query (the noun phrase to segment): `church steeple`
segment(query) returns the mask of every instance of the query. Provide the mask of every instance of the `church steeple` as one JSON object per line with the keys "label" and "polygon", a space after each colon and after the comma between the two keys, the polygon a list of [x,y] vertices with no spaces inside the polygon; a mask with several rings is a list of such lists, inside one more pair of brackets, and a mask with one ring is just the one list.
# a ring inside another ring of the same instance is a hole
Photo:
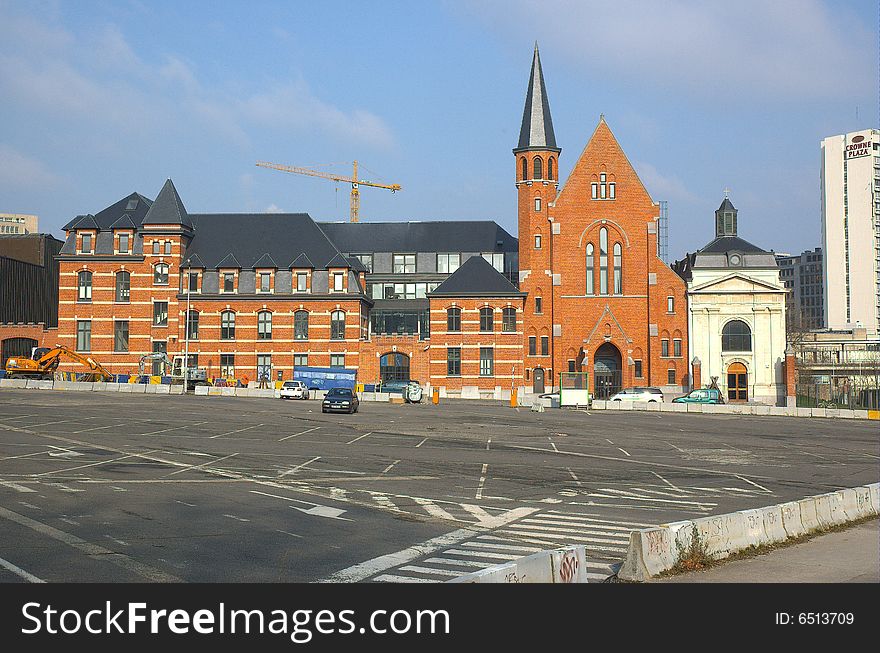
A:
{"label": "church steeple", "polygon": [[535,46],[531,71],[518,144],[513,153],[538,150],[559,153],[562,149],[557,147],[543,75],[537,41]]}
{"label": "church steeple", "polygon": [[737,236],[737,210],[731,202],[725,192],[725,197],[722,203],[715,213],[716,225],[716,238],[727,236]]}

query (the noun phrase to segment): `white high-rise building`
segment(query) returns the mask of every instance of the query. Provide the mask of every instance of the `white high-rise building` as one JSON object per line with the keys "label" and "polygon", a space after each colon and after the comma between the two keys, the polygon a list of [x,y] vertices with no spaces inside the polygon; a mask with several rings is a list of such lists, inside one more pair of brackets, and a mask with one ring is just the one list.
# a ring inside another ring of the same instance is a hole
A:
{"label": "white high-rise building", "polygon": [[839,329],[863,326],[872,337],[880,334],[880,130],[870,129],[826,138],[821,143],[821,199],[824,263],[825,327]]}

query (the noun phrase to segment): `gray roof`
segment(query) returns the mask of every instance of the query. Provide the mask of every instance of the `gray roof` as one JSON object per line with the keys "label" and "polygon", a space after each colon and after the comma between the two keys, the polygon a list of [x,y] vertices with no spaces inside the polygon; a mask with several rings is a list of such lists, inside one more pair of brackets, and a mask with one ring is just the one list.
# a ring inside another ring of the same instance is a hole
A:
{"label": "gray roof", "polygon": [[520,134],[517,147],[514,151],[534,149],[561,151],[556,144],[550,111],[540,60],[537,42],[535,46],[531,71],[524,109]]}
{"label": "gray roof", "polygon": [[486,260],[481,256],[472,256],[432,292],[427,293],[431,296],[452,296],[456,297],[469,296],[525,296],[514,286]]}
{"label": "gray roof", "polygon": [[89,215],[78,216],[69,224],[78,229],[99,229],[95,216],[88,214]]}
{"label": "gray roof", "polygon": [[278,268],[277,264],[270,254],[266,253],[253,264],[252,268],[271,268],[276,269]]}
{"label": "gray roof", "polygon": [[[128,215],[135,226],[140,225],[153,201],[136,192],[121,199],[93,216],[99,229],[111,229],[113,224],[124,215]],[[64,230],[72,229],[75,223],[82,216],[78,216],[63,226]]]}
{"label": "gray roof", "polygon": [[699,250],[697,253],[719,253],[731,251],[738,251],[744,253],[767,253],[765,250],[742,239],[737,236],[722,236],[715,239]]}
{"label": "gray roof", "polygon": [[[226,256],[217,263],[214,267],[218,269],[241,269],[241,265],[234,255],[230,251]],[[189,258],[193,258],[199,255],[196,254]]]}
{"label": "gray roof", "polygon": [[[194,235],[189,247],[190,254],[199,254],[208,269],[236,266],[225,261],[229,254],[244,269],[252,269],[267,254],[274,262],[295,260],[301,253],[306,253],[317,269],[326,269],[331,261],[342,254],[307,213],[294,214],[275,213],[269,214],[190,214],[194,229]],[[341,267],[348,267],[348,261],[344,259],[336,262]]]}
{"label": "gray roof", "polygon": [[167,179],[161,190],[142,221],[143,224],[171,224],[184,226],[191,229],[193,224],[177,192],[171,179]]}
{"label": "gray roof", "polygon": [[347,253],[396,252],[471,252],[518,251],[518,241],[494,221],[438,221],[434,222],[351,222],[319,223],[320,227],[340,250]]}
{"label": "gray roof", "polygon": [[110,229],[135,229],[136,226],[130,216],[126,213],[110,225]]}
{"label": "gray roof", "polygon": [[199,268],[203,269],[206,267],[201,259],[198,254],[189,255],[180,267],[187,268]]}
{"label": "gray roof", "polygon": [[722,203],[719,207],[718,211],[736,211],[734,206],[727,196],[725,197]]}
{"label": "gray roof", "polygon": [[307,269],[314,269],[315,267],[311,260],[304,252],[298,255],[290,264],[288,267],[292,269],[294,268]]}

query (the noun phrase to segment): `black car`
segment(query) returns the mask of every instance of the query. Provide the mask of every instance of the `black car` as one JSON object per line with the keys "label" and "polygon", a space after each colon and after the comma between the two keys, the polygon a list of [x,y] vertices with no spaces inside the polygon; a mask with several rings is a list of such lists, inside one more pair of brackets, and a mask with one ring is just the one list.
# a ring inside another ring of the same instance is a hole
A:
{"label": "black car", "polygon": [[322,404],[322,413],[333,412],[357,413],[359,406],[359,400],[357,396],[351,389],[343,388],[332,388],[326,394]]}

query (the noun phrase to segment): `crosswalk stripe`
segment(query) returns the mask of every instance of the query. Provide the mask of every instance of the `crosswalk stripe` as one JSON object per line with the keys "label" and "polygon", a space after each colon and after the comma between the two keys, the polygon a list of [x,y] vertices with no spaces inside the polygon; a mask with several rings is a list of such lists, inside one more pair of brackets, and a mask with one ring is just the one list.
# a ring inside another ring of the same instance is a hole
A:
{"label": "crosswalk stripe", "polygon": [[400,508],[395,504],[385,495],[378,494],[374,494],[372,497],[375,502],[391,510],[398,512],[402,512]]}
{"label": "crosswalk stripe", "polygon": [[489,542],[467,542],[457,545],[462,548],[469,548],[473,547],[482,548],[487,548],[526,552],[523,554],[538,552],[542,550],[540,547],[528,547],[519,545],[501,544],[497,544]]}
{"label": "crosswalk stripe", "polygon": [[[542,534],[559,533],[563,533],[570,534],[577,537],[581,534],[595,534],[591,530],[556,527],[544,527],[536,528],[535,526],[515,523],[508,526],[508,529],[527,532],[538,532]],[[623,539],[629,540],[629,533],[616,533],[611,535]]]}
{"label": "crosswalk stripe", "polygon": [[523,556],[515,554],[494,553],[479,551],[470,551],[458,549],[449,549],[443,552],[445,555],[457,555],[500,560],[515,560]]}
{"label": "crosswalk stripe", "polygon": [[460,504],[463,509],[478,519],[478,522],[483,523],[484,521],[491,520],[492,516],[485,510],[479,506],[470,504]]}
{"label": "crosswalk stripe", "polygon": [[601,519],[567,513],[563,513],[556,511],[550,511],[546,513],[541,514],[555,515],[569,519],[578,521],[582,521],[592,523],[631,526],[642,528],[652,528],[653,526],[649,524],[613,520]]}
{"label": "crosswalk stripe", "polygon": [[442,558],[434,558],[425,559],[424,563],[452,565],[468,567],[484,568],[489,564],[484,561],[476,561]]}
{"label": "crosswalk stripe", "polygon": [[597,523],[578,521],[560,518],[553,518],[549,517],[544,519],[530,518],[521,520],[517,523],[553,524],[561,525],[578,526],[586,528],[601,528],[610,530],[632,531],[635,527],[628,526],[618,526],[611,523]]}
{"label": "crosswalk stripe", "polygon": [[[613,527],[604,527],[596,526],[595,528],[591,527],[583,527],[575,529],[570,529],[571,532],[581,532],[589,534],[620,537],[624,537],[628,538],[633,529],[621,527],[621,528],[613,530],[605,530]],[[566,524],[552,523],[556,526],[561,526]],[[536,526],[535,524],[530,522],[529,526]],[[517,522],[521,524],[526,522]],[[538,523],[537,527],[541,527]]]}
{"label": "crosswalk stripe", "polygon": [[[626,551],[626,545],[628,543],[621,540],[611,540],[600,538],[595,538],[581,537],[569,535],[545,533],[523,533],[524,535],[572,542],[581,543],[614,544],[619,544],[619,547],[607,547],[608,549],[618,551]],[[503,531],[519,535],[520,531]]]}
{"label": "crosswalk stripe", "polygon": [[426,512],[432,516],[448,520],[457,520],[453,515],[431,501],[423,498],[413,497],[413,499],[417,504],[421,505]]}
{"label": "crosswalk stripe", "polygon": [[425,567],[414,565],[410,565],[399,568],[399,571],[403,571],[427,574],[440,575],[454,577],[461,576],[463,572],[444,569],[438,569]]}
{"label": "crosswalk stripe", "polygon": [[436,582],[429,579],[417,577],[401,576],[390,574],[384,574],[372,579],[376,582],[399,583],[425,583]]}

